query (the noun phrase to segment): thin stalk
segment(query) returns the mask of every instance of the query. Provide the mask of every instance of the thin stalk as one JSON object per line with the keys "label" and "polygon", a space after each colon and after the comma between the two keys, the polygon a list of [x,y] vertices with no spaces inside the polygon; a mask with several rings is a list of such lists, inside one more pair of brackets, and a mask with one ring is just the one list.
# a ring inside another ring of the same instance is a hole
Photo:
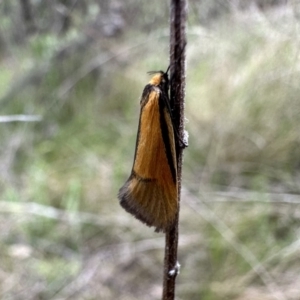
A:
{"label": "thin stalk", "polygon": [[[186,25],[186,12],[187,5],[186,0],[171,0],[170,5],[170,89],[170,104],[173,109],[172,114],[173,114],[175,131],[178,132],[180,140],[184,140],[184,107],[185,85],[185,57],[186,35],[185,27]],[[178,238],[178,227],[181,189],[182,163],[183,146],[179,140],[176,144],[177,165],[178,187],[178,212],[173,226],[166,234],[165,254],[164,265],[163,294],[162,300],[173,300],[175,297],[175,290],[176,278],[179,272],[179,264],[177,260]]]}

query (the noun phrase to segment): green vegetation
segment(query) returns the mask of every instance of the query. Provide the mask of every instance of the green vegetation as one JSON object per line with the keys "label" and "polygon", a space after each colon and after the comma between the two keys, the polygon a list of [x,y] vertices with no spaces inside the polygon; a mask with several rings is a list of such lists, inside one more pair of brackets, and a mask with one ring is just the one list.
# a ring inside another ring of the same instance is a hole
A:
{"label": "green vegetation", "polygon": [[[160,299],[161,295],[164,237],[141,224],[119,206],[116,194],[131,170],[139,113],[139,97],[148,79],[147,71],[168,68],[168,6],[160,1],[148,2],[131,0],[125,5],[104,0],[100,7],[96,3],[78,5],[71,9],[69,1],[57,1],[70,13],[59,15],[53,4],[33,1],[34,26],[28,23],[28,31],[18,16],[20,7],[6,0],[0,3],[0,95],[1,115],[42,115],[42,122],[22,122],[0,123],[0,225],[0,299]],[[300,144],[299,67],[299,45],[297,7],[290,5],[248,9],[242,0],[236,8],[217,0],[206,6],[190,0],[187,54],[186,127],[189,133],[189,146],[184,153],[183,193],[181,206],[179,260],[182,267],[177,283],[178,299],[224,300],[267,299],[299,299],[299,243],[300,207],[299,186]],[[120,17],[123,21],[117,26],[113,21]]]}

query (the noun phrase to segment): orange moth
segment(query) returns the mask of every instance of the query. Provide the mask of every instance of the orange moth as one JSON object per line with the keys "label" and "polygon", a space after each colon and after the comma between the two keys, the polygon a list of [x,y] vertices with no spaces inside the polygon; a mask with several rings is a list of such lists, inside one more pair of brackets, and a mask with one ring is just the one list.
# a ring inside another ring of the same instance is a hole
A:
{"label": "orange moth", "polygon": [[173,223],[178,209],[177,172],[177,166],[175,144],[175,138],[168,93],[169,85],[169,80],[167,72],[160,71],[156,72],[150,72],[153,76],[150,81],[145,87],[140,102],[141,108],[134,160],[131,174],[125,184],[120,188],[118,196],[121,206],[128,212],[147,225],[155,227],[157,232],[168,230]]}

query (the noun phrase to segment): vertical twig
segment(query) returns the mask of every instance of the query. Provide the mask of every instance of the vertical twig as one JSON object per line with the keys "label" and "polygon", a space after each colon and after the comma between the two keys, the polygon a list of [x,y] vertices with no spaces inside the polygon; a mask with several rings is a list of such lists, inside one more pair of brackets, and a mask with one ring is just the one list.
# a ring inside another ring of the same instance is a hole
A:
{"label": "vertical twig", "polygon": [[26,30],[26,33],[31,34],[35,32],[36,31],[36,27],[35,27],[32,5],[30,1],[31,0],[20,0],[21,10],[22,16]]}
{"label": "vertical twig", "polygon": [[[173,112],[175,131],[179,132],[179,137],[182,138],[184,134],[184,106],[185,84],[185,57],[186,35],[185,29],[186,19],[186,0],[171,0],[170,5],[170,76],[171,80],[170,93],[170,101]],[[174,225],[166,234],[165,256],[164,265],[163,300],[173,300],[175,296],[175,283],[179,268],[177,260],[178,232],[179,208]],[[176,147],[178,180],[178,203],[180,208],[181,175],[182,171],[182,152],[183,148],[177,143]]]}

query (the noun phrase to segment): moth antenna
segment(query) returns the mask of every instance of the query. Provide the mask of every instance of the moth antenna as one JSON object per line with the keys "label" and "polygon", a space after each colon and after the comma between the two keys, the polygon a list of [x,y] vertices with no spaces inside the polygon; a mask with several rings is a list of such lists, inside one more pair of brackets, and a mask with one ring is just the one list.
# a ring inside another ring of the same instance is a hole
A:
{"label": "moth antenna", "polygon": [[169,65],[165,73],[167,74],[168,73],[170,69],[170,65]]}

